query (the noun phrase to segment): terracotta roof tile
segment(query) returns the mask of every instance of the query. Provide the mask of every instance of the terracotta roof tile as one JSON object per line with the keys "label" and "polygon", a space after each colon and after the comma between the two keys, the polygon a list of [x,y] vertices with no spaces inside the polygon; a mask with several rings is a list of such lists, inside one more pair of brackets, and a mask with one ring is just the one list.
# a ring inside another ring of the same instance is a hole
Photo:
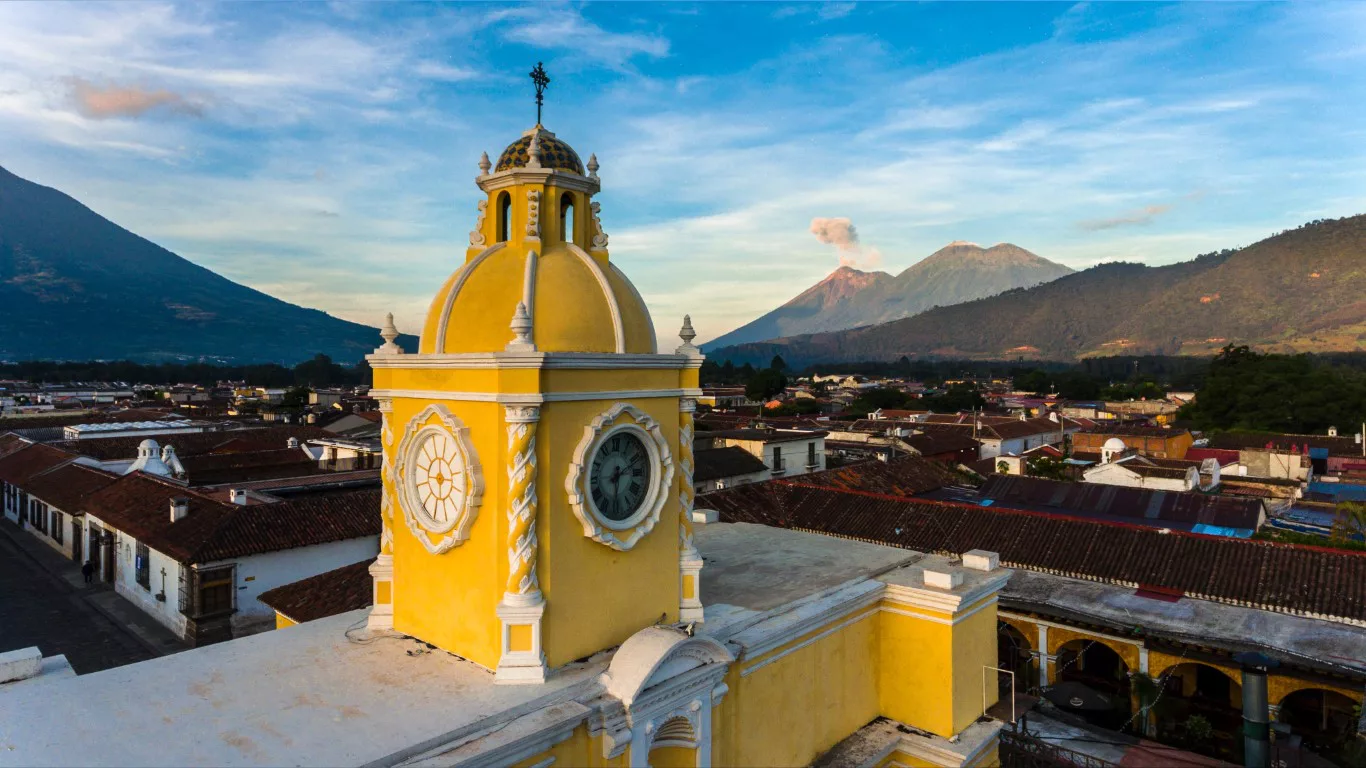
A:
{"label": "terracotta roof tile", "polygon": [[117,475],[70,462],[34,476],[21,487],[34,497],[68,514],[78,514],[83,511],[84,504],[89,497],[118,479]]}
{"label": "terracotta roof tile", "polygon": [[296,622],[305,622],[371,606],[373,602],[373,581],[368,569],[374,559],[368,559],[266,591],[258,597],[261,602]]}
{"label": "terracotta roof tile", "polygon": [[1131,586],[1153,586],[1216,601],[1246,604],[1274,611],[1366,622],[1366,553],[1203,535],[1018,510],[900,499],[882,495],[800,485],[783,480],[741,486],[707,495],[706,506],[720,512],[721,521],[754,523],[850,537],[931,553],[961,553],[975,548],[999,552],[1003,565]]}
{"label": "terracotta roof tile", "polygon": [[[92,495],[85,503],[86,512],[181,562],[205,562],[380,534],[381,526],[379,508],[380,488],[365,488],[310,495],[264,504],[238,505],[213,499],[175,482],[138,472],[125,476]],[[170,518],[170,501],[181,496],[189,501],[188,515],[173,523]]]}
{"label": "terracotta roof tile", "polygon": [[32,444],[0,459],[0,480],[23,487],[33,476],[74,460],[77,456],[44,444]]}

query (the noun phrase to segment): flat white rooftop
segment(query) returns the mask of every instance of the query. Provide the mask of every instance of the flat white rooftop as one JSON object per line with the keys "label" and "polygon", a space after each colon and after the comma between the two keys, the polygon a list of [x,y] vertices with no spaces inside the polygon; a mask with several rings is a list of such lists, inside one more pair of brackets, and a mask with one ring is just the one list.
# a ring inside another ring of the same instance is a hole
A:
{"label": "flat white rooftop", "polygon": [[[587,702],[604,692],[597,678],[606,669],[614,649],[556,671],[544,686],[496,686],[490,671],[401,635],[370,636],[362,630],[366,611],[362,610],[88,675],[0,689],[0,766],[387,765],[437,750],[443,753],[480,734],[516,732],[518,718],[574,701]],[[707,620],[699,630],[743,650],[778,642],[831,607],[867,597],[884,587],[875,577],[907,567],[947,563],[944,558],[878,545],[750,524],[713,524],[697,527],[697,545],[705,560],[702,581]]]}
{"label": "flat white rooftop", "polygon": [[353,612],[106,671],[9,690],[0,686],[0,766],[360,765],[377,761],[392,762],[429,747],[455,739],[492,715],[512,719],[564,697],[570,689],[596,685],[595,678],[606,666],[606,658],[571,667],[540,686],[496,686],[489,671],[416,641],[396,636],[361,643],[347,638],[347,629],[362,625],[366,611]]}

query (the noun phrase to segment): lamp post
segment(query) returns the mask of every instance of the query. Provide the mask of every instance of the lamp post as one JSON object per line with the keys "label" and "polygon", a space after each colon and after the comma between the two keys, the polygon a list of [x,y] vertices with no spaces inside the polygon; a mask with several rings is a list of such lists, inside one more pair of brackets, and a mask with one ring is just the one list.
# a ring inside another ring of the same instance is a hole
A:
{"label": "lamp post", "polygon": [[1279,662],[1257,652],[1244,652],[1235,655],[1233,659],[1240,664],[1242,672],[1242,709],[1244,724],[1244,765],[1248,768],[1270,768],[1269,732],[1270,718],[1267,685],[1268,670],[1277,667]]}

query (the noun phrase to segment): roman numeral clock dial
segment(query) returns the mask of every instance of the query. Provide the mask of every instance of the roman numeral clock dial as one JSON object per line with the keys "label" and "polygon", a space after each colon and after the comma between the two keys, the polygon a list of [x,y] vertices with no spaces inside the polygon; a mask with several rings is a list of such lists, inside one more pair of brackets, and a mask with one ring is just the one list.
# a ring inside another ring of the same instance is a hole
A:
{"label": "roman numeral clock dial", "polygon": [[591,502],[598,513],[607,520],[622,521],[631,518],[645,502],[650,483],[651,464],[649,455],[640,437],[628,432],[619,432],[604,439],[593,455],[588,473]]}

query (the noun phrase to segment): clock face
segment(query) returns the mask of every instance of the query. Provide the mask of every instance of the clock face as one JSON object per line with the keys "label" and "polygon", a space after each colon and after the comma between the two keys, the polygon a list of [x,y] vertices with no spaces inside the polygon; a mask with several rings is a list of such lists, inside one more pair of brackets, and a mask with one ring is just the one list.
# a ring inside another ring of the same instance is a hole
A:
{"label": "clock face", "polygon": [[650,488],[652,467],[648,452],[641,438],[629,431],[618,431],[604,438],[595,451],[588,471],[589,489],[594,508],[602,517],[614,522],[628,520],[642,507]]}
{"label": "clock face", "polygon": [[414,461],[414,484],[417,498],[423,510],[437,528],[449,527],[455,522],[463,511],[466,499],[466,469],[463,457],[454,438],[444,431],[432,431],[424,435]]}

